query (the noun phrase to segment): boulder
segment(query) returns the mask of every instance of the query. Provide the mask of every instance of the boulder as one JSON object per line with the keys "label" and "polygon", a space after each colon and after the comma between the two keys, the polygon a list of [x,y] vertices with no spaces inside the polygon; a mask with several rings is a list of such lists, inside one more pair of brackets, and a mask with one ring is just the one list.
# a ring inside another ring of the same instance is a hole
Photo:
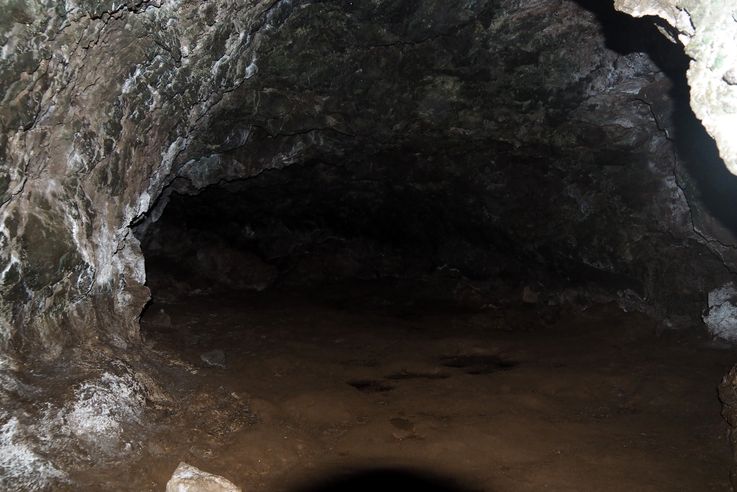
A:
{"label": "boulder", "polygon": [[166,492],[241,492],[242,489],[223,477],[205,472],[184,462],[180,462],[166,486]]}

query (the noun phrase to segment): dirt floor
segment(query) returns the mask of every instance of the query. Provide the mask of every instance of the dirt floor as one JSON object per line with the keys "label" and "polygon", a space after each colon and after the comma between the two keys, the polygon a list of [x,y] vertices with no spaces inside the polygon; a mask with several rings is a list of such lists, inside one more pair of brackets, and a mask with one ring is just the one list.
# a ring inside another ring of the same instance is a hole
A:
{"label": "dirt floor", "polygon": [[[147,346],[169,358],[185,361],[172,384],[176,410],[162,419],[142,449],[142,458],[104,484],[106,490],[162,490],[180,460],[227,478],[249,492],[321,490],[339,490],[317,484],[364,469],[352,479],[374,490],[399,479],[406,490],[419,490],[417,483],[444,477],[455,486],[429,490],[542,491],[727,491],[730,451],[715,388],[737,354],[684,331],[658,333],[655,323],[642,315],[623,312],[613,305],[555,311],[521,304],[470,312],[433,305],[394,306],[371,294],[339,292],[324,296],[280,292],[233,295],[195,295],[176,302],[152,304],[142,321]],[[342,490],[364,490],[351,485]]]}

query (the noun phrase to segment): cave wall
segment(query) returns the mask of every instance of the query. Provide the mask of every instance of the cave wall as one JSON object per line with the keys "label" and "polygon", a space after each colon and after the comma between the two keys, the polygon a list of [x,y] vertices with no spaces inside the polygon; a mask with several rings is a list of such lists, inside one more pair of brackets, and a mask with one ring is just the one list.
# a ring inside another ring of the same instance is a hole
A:
{"label": "cave wall", "polygon": [[688,71],[691,103],[694,111],[705,127],[717,142],[722,159],[732,173],[737,174],[737,142],[733,136],[737,127],[737,53],[734,48],[734,40],[737,33],[737,7],[728,0],[614,0],[615,8],[636,17],[651,16],[663,19],[671,29],[662,29],[663,34],[682,44],[691,61]]}
{"label": "cave wall", "polygon": [[0,304],[0,343],[5,351],[54,357],[63,346],[82,344],[96,333],[121,347],[137,337],[137,318],[148,297],[142,254],[127,225],[149,209],[152,198],[159,194],[176,159],[209,121],[211,110],[224,94],[254,75],[254,51],[262,29],[270,29],[271,16],[280,7],[262,2],[247,8],[232,1],[212,5],[146,2],[113,3],[13,2],[2,7],[11,14],[2,16],[3,50],[0,78],[4,98],[0,111],[0,154],[2,158],[2,300]]}
{"label": "cave wall", "polygon": [[[148,296],[142,254],[129,225],[158,218],[171,191],[192,192],[207,185],[317,158],[340,161],[355,155],[393,151],[439,154],[452,173],[479,173],[481,207],[492,222],[540,260],[578,264],[632,279],[640,297],[663,301],[676,284],[689,309],[723,273],[710,262],[712,247],[702,234],[695,234],[668,131],[671,106],[667,96],[672,83],[645,54],[611,51],[596,16],[573,2],[384,2],[364,4],[345,2],[283,2],[231,3],[130,2],[122,5],[11,4],[3,25],[2,104],[3,206],[2,345],[18,355],[41,345],[44,356],[53,357],[63,346],[80,344],[101,326],[110,328],[100,336],[122,347],[136,339],[137,317]],[[692,270],[681,276],[671,266],[672,259],[695,256],[706,259]],[[530,189],[517,190],[524,179]],[[533,206],[518,197],[528,195]],[[180,184],[168,186],[178,175]]]}
{"label": "cave wall", "polygon": [[[673,93],[678,83],[663,72],[680,70],[641,52],[611,46],[597,13],[583,2],[553,0],[445,1],[382,0],[373,2],[278,0],[245,2],[229,1],[130,0],[123,3],[0,0],[0,267],[1,449],[11,446],[36,473],[28,478],[34,486],[58,474],[10,438],[25,424],[41,447],[54,434],[94,444],[121,419],[139,418],[152,391],[139,372],[116,366],[70,389],[72,400],[97,402],[100,393],[131,396],[115,408],[131,409],[125,416],[103,407],[107,420],[101,431],[47,425],[50,409],[38,417],[28,413],[22,422],[10,417],[11,407],[28,396],[43,402],[43,387],[16,384],[28,367],[63,357],[68,350],[85,360],[86,368],[99,367],[101,358],[131,358],[139,344],[138,317],[149,296],[140,244],[130,227],[152,232],[173,194],[195,194],[209,186],[315,162],[331,163],[337,176],[357,170],[400,185],[398,203],[419,190],[422,200],[466,190],[457,204],[469,226],[459,237],[477,236],[524,264],[546,265],[565,277],[586,271],[621,280],[621,285],[668,323],[699,315],[707,292],[725,282],[735,265],[733,236],[723,227],[699,194],[697,181],[673,140],[677,128]],[[96,448],[70,446],[67,467],[96,455]],[[72,422],[78,404],[57,404],[53,422]],[[459,263],[477,258],[474,247],[462,246]],[[717,138],[726,161],[728,147]]]}

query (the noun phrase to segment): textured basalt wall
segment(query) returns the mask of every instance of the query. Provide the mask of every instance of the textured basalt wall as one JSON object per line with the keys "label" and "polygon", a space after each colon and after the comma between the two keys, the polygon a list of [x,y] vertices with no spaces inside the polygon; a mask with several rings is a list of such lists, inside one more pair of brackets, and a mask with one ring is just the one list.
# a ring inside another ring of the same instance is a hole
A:
{"label": "textured basalt wall", "polygon": [[[51,357],[63,346],[80,344],[101,326],[111,327],[103,336],[120,346],[136,339],[136,319],[147,298],[142,254],[128,227],[144,216],[175,176],[187,176],[193,188],[321,156],[338,159],[350,154],[390,150],[438,152],[427,147],[456,149],[459,156],[475,153],[497,177],[486,181],[490,213],[514,217],[511,234],[526,248],[535,249],[540,241],[549,242],[548,249],[601,270],[634,277],[642,296],[653,297],[675,272],[658,258],[692,255],[691,244],[704,241],[693,233],[667,133],[669,81],[644,54],[622,55],[608,49],[595,16],[570,2],[439,3],[435,2],[356,4],[337,2],[282,2],[243,6],[226,3],[134,3],[113,7],[16,7],[6,24],[3,65],[2,147],[4,158],[2,345],[21,353],[39,345]],[[503,200],[506,180],[517,172],[535,190],[544,189],[540,202],[528,207]]]}
{"label": "textured basalt wall", "polygon": [[[664,73],[685,68],[661,55],[654,29],[636,30],[624,36],[641,37],[649,56],[608,37],[599,20],[600,9],[586,10],[587,3],[555,0],[449,1],[191,1],[68,2],[0,0],[0,95],[0,364],[9,373],[84,347],[107,347],[106,357],[123,357],[139,344],[137,319],[148,298],[143,253],[131,227],[153,231],[173,192],[194,193],[219,182],[253,177],[267,170],[324,161],[345,169],[403,185],[402,197],[461,196],[451,201],[473,226],[471,235],[514,246],[516,260],[543,265],[564,276],[586,270],[615,280],[668,323],[698,317],[708,291],[725,282],[734,263],[730,231],[717,237],[698,224],[718,222],[700,199],[696,178],[675,144],[678,82]],[[130,371],[121,369],[108,377],[128,378]],[[726,158],[729,149],[717,138]]]}
{"label": "textured basalt wall", "polygon": [[268,8],[274,15],[280,7],[263,2],[249,7],[224,2],[217,5],[139,2],[106,5],[95,2],[77,4],[50,2],[43,4],[13,3],[3,21],[2,94],[0,153],[3,159],[2,216],[3,259],[0,334],[4,349],[53,357],[64,345],[81,344],[104,325],[112,328],[103,334],[121,346],[136,338],[138,315],[147,298],[142,253],[127,227],[147,210],[165,184],[173,167],[194,138],[207,127],[218,100],[255,74],[254,51],[263,30],[271,28]]}

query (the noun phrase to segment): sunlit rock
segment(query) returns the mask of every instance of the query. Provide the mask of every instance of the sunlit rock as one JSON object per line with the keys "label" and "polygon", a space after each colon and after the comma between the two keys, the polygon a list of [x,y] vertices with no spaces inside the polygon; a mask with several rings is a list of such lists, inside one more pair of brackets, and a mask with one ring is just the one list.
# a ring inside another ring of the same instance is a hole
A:
{"label": "sunlit rock", "polygon": [[616,8],[637,17],[656,16],[666,20],[673,28],[675,36],[691,59],[688,75],[691,103],[693,110],[716,141],[722,158],[732,173],[737,174],[737,88],[737,50],[733,47],[737,36],[737,7],[730,0],[614,0]]}
{"label": "sunlit rock", "polygon": [[166,492],[241,492],[241,489],[225,478],[205,472],[184,462],[180,462],[166,486]]}

